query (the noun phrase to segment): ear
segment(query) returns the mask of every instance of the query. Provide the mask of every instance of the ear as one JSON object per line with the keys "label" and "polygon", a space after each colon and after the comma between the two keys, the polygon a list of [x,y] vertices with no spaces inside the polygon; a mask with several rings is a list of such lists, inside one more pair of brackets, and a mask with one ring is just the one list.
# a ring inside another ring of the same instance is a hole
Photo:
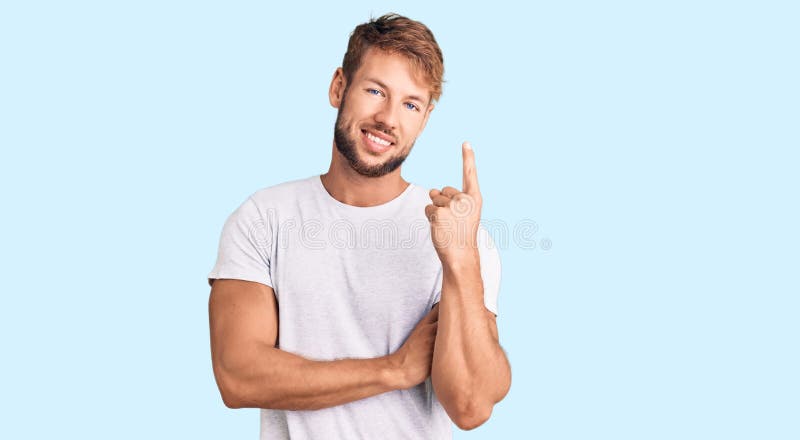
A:
{"label": "ear", "polygon": [[330,103],[335,109],[340,107],[346,85],[346,81],[341,66],[335,70],[330,86],[329,91],[329,99]]}

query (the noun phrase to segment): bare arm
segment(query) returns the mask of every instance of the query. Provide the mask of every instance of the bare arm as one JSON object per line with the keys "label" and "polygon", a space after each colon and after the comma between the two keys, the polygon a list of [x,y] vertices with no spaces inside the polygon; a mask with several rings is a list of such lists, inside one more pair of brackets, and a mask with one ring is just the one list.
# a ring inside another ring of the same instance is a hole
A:
{"label": "bare arm", "polygon": [[347,359],[325,362],[309,360],[276,348],[278,325],[277,303],[272,289],[266,285],[247,281],[222,279],[213,283],[209,304],[212,362],[216,380],[225,405],[232,408],[250,407],[295,410],[309,410],[335,406],[393,390],[411,387],[423,381],[429,375],[431,359],[425,367],[425,349],[429,351],[428,358],[432,357],[432,347],[435,336],[435,321],[431,313],[417,326],[401,349],[391,355],[370,359]]}
{"label": "bare arm", "polygon": [[483,305],[483,288],[477,254],[474,259],[466,261],[462,264],[444,267],[442,297],[440,305],[439,330],[437,334],[433,360],[432,383],[438,398],[450,416],[461,429],[472,429],[484,423],[490,416],[494,404],[502,400],[510,388],[511,374],[509,363],[499,343],[496,316]]}
{"label": "bare arm", "polygon": [[431,377],[437,397],[452,420],[462,429],[473,429],[488,420],[494,405],[506,395],[510,387],[511,377],[510,365],[499,343],[495,316],[484,305],[484,293],[477,239],[482,201],[477,179],[474,152],[468,142],[462,145],[463,169],[463,192],[451,187],[430,191],[432,204],[427,206],[425,212],[431,223],[432,240],[442,263],[443,279],[440,307],[440,324],[436,339]]}

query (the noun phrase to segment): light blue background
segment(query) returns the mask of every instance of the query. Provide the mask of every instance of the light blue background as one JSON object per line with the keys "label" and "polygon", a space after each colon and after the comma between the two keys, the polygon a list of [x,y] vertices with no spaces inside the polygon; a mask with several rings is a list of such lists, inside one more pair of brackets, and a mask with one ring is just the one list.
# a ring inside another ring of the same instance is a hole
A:
{"label": "light blue background", "polygon": [[209,355],[206,275],[213,265],[219,234],[226,216],[256,189],[326,171],[335,112],[327,103],[327,88],[354,25],[392,10],[427,23],[445,51],[446,81],[443,98],[403,170],[407,179],[429,187],[460,183],[460,142],[468,138],[475,146],[485,203],[484,216],[511,226],[535,220],[534,250],[509,243],[504,251],[499,326],[513,369],[513,387],[487,424],[472,432],[456,432],[457,439],[800,439],[798,208],[800,125],[799,10],[790,2],[538,2],[440,6],[431,1],[278,6],[260,2],[9,2],[0,5],[0,126],[2,213],[1,438],[258,438],[258,411],[225,409],[213,381]]}

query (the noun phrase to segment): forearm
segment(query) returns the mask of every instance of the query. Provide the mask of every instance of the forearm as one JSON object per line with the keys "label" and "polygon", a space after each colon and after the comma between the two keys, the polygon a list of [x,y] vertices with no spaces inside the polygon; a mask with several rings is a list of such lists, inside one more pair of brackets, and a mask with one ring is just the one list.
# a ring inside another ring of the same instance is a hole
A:
{"label": "forearm", "polygon": [[443,284],[440,304],[438,330],[434,352],[431,378],[437,397],[450,416],[460,427],[468,429],[486,421],[493,405],[505,396],[510,385],[510,367],[498,340],[494,319],[484,305],[483,296],[483,285],[480,274],[479,259],[476,252],[475,256],[457,264],[445,264],[443,268]]}
{"label": "forearm", "polygon": [[313,410],[335,406],[394,390],[402,387],[397,372],[393,367],[388,356],[371,359],[347,359],[331,361],[313,361],[273,347],[261,346],[252,350],[245,355],[214,368],[226,405],[236,408],[248,407],[293,410]]}

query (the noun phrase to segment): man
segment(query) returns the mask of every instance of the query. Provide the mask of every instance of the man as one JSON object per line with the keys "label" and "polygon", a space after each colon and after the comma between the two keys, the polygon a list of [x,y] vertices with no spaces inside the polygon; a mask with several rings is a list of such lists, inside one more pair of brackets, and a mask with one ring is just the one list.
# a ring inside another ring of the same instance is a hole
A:
{"label": "man", "polygon": [[510,387],[510,367],[498,340],[495,311],[499,279],[499,258],[486,231],[479,227],[481,201],[473,152],[468,143],[462,145],[463,179],[461,192],[451,186],[429,192],[402,179],[400,167],[424,127],[442,90],[443,62],[441,52],[430,30],[421,23],[391,13],[355,28],[341,67],[335,71],[328,94],[332,106],[338,109],[330,168],[326,174],[266,188],[253,194],[230,216],[223,229],[217,262],[208,279],[212,286],[209,304],[213,369],[224,402],[229,408],[260,407],[262,439],[451,439],[451,420],[464,430],[483,424]]}

